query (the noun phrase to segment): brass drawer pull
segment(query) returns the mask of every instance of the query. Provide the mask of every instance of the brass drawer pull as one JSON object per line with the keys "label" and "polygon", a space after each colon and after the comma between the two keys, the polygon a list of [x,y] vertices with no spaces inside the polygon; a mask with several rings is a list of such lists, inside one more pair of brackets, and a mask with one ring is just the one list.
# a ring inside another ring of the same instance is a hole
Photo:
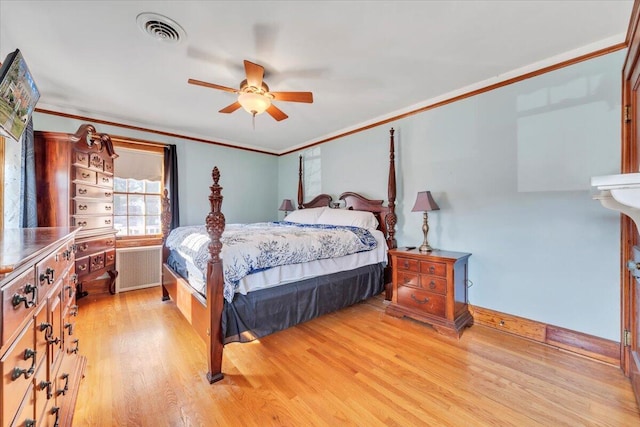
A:
{"label": "brass drawer pull", "polygon": [[67,352],[69,354],[73,354],[71,353],[77,354],[79,350],[79,339],[75,339],[71,342],[75,344],[75,347],[73,348],[68,349]]}
{"label": "brass drawer pull", "polygon": [[51,415],[55,415],[56,417],[53,425],[54,427],[58,427],[59,425],[60,408],[58,407],[52,407],[52,408],[50,412]]}
{"label": "brass drawer pull", "polygon": [[39,327],[40,331],[44,332],[45,338],[46,339],[51,336],[53,332],[53,328],[51,323],[46,322],[42,322]]}
{"label": "brass drawer pull", "polygon": [[405,269],[408,269],[409,267],[409,262],[406,260],[404,260],[404,265],[403,265]]}
{"label": "brass drawer pull", "polygon": [[32,363],[30,369],[23,369],[16,367],[12,370],[12,374],[11,377],[13,381],[17,380],[20,376],[24,375],[24,378],[27,379],[35,372],[36,355],[36,351],[31,349],[27,348],[24,353],[24,360],[32,359]]}
{"label": "brass drawer pull", "polygon": [[422,300],[417,299],[414,294],[411,294],[411,299],[412,299],[416,302],[420,304],[425,304],[429,302],[429,298],[427,297],[426,297]]}
{"label": "brass drawer pull", "polygon": [[87,224],[87,222],[85,221],[80,221],[76,224],[79,226],[86,226]]}
{"label": "brass drawer pull", "polygon": [[64,326],[65,329],[68,329],[68,334],[69,336],[73,335],[73,324],[71,323],[65,323]]}
{"label": "brass drawer pull", "polygon": [[45,284],[42,282],[46,281],[48,285],[50,285],[54,282],[55,270],[49,267],[48,266],[45,272],[46,273],[41,273],[39,278],[41,285]]}
{"label": "brass drawer pull", "polygon": [[103,183],[108,183],[110,182],[110,178],[104,177],[102,179]]}
{"label": "brass drawer pull", "polygon": [[430,266],[429,269],[429,273],[431,274],[435,273],[435,268],[434,266]]}
{"label": "brass drawer pull", "polygon": [[90,177],[91,175],[88,173],[82,172],[81,175],[82,178],[86,179]]}
{"label": "brass drawer pull", "polygon": [[433,290],[434,289],[436,288],[436,285],[434,281],[432,280],[429,284],[429,288]]}
{"label": "brass drawer pull", "polygon": [[88,206],[86,205],[78,205],[78,210],[87,210]]}
{"label": "brass drawer pull", "polygon": [[105,206],[105,210],[107,211],[111,211],[112,207],[110,205],[106,205],[108,206]]}
{"label": "brass drawer pull", "polygon": [[44,380],[40,382],[38,386],[39,390],[41,391],[46,389],[46,393],[47,399],[51,399],[52,398],[52,394],[51,387],[52,383],[49,381],[44,381]]}
{"label": "brass drawer pull", "polygon": [[85,264],[80,265],[78,266],[78,270],[83,271],[85,271],[87,269],[87,265]]}
{"label": "brass drawer pull", "polygon": [[79,250],[82,252],[87,251],[89,247],[88,243],[83,243],[83,244],[79,246]]}
{"label": "brass drawer pull", "polygon": [[26,296],[17,293],[13,295],[12,300],[12,304],[15,309],[22,303],[24,303],[26,309],[30,308],[36,305],[37,293],[37,287],[31,284],[27,284],[24,289],[24,293],[31,293],[31,300],[28,300]]}
{"label": "brass drawer pull", "polygon": [[111,223],[111,219],[108,219],[103,222],[107,225],[110,225]]}
{"label": "brass drawer pull", "polygon": [[66,395],[66,393],[68,390],[69,375],[70,374],[66,373],[61,376],[61,379],[65,379],[65,384],[63,388],[58,390],[57,391],[56,395]]}
{"label": "brass drawer pull", "polygon": [[81,188],[79,188],[78,191],[79,194],[83,195],[87,193],[87,189]]}

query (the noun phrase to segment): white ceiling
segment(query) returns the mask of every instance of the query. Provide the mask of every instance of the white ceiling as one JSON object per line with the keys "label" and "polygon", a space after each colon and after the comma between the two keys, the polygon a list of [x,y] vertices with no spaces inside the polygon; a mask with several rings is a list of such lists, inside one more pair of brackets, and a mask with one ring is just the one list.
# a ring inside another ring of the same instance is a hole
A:
{"label": "white ceiling", "polygon": [[[22,51],[42,95],[36,107],[279,153],[428,104],[433,100],[479,84],[496,81],[539,66],[623,42],[633,4],[632,0],[584,1],[212,1],[0,1],[0,60],[17,47]],[[265,81],[272,91],[312,91],[314,104],[275,102],[290,118],[278,123],[266,114],[257,116],[254,131],[250,115],[242,110],[223,115],[217,111],[235,101],[234,94],[187,84],[188,77],[236,88],[244,77],[244,59],[261,64],[266,68]],[[143,12],[156,12],[172,19],[182,26],[188,35],[180,44],[169,44],[152,39],[137,27],[136,16]]]}

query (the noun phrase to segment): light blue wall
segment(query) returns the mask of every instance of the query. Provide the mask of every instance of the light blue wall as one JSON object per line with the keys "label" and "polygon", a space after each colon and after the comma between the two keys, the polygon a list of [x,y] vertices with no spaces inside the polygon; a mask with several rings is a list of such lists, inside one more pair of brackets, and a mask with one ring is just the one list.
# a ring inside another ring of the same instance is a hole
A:
{"label": "light blue wall", "polygon": [[[95,124],[96,128],[99,132],[176,145],[178,153],[179,187],[179,196],[181,225],[202,224],[210,209],[208,198],[210,192],[209,187],[212,183],[211,170],[217,165],[221,173],[220,185],[223,186],[223,210],[227,223],[240,223],[276,220],[278,201],[278,193],[276,184],[278,179],[278,161],[276,156],[229,148],[209,144],[117,127]],[[34,130],[41,130],[74,133],[81,124],[86,122],[46,114],[36,113],[34,117]]]}
{"label": "light blue wall", "polygon": [[[470,289],[470,302],[475,305],[618,341],[620,325],[619,265],[619,216],[591,199],[590,176],[620,172],[620,104],[621,70],[625,52],[620,51],[552,72],[321,145],[322,191],[335,196],[346,190],[361,192],[369,197],[386,199],[388,160],[388,128],[396,128],[396,164],[398,172],[398,245],[420,246],[422,239],[422,214],[411,212],[417,191],[430,190],[442,210],[429,214],[430,227],[429,242],[433,247],[471,253],[469,276],[474,285]],[[279,198],[295,198],[297,169],[297,153],[279,157]]]}

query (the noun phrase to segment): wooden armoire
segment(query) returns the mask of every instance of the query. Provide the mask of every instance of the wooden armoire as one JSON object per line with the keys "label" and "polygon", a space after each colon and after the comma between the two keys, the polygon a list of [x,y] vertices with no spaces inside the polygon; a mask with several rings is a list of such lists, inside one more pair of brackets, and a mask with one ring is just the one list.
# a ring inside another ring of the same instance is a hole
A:
{"label": "wooden armoire", "polygon": [[117,276],[115,251],[116,233],[113,214],[114,160],[117,156],[110,138],[107,134],[98,133],[92,125],[82,124],[75,134],[34,131],[38,219],[38,226],[79,226],[83,228],[76,235],[75,271],[78,276],[78,298],[86,295],[82,285],[108,273],[107,288],[111,293],[115,293],[115,280]]}

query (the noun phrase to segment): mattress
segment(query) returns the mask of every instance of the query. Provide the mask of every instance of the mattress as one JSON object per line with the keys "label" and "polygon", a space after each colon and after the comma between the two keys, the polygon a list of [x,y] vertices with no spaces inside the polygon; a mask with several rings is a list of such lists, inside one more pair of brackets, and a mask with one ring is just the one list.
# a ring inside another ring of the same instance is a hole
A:
{"label": "mattress", "polygon": [[[242,278],[239,282],[236,292],[245,295],[251,292],[312,278],[344,271],[354,270],[360,267],[387,262],[387,247],[384,235],[380,230],[369,230],[377,242],[376,248],[369,251],[360,252],[340,257],[323,259],[295,264],[278,266],[252,273]],[[172,250],[166,263],[179,274],[188,279],[190,285],[202,295],[206,297],[206,286],[205,275],[191,262]]]}

